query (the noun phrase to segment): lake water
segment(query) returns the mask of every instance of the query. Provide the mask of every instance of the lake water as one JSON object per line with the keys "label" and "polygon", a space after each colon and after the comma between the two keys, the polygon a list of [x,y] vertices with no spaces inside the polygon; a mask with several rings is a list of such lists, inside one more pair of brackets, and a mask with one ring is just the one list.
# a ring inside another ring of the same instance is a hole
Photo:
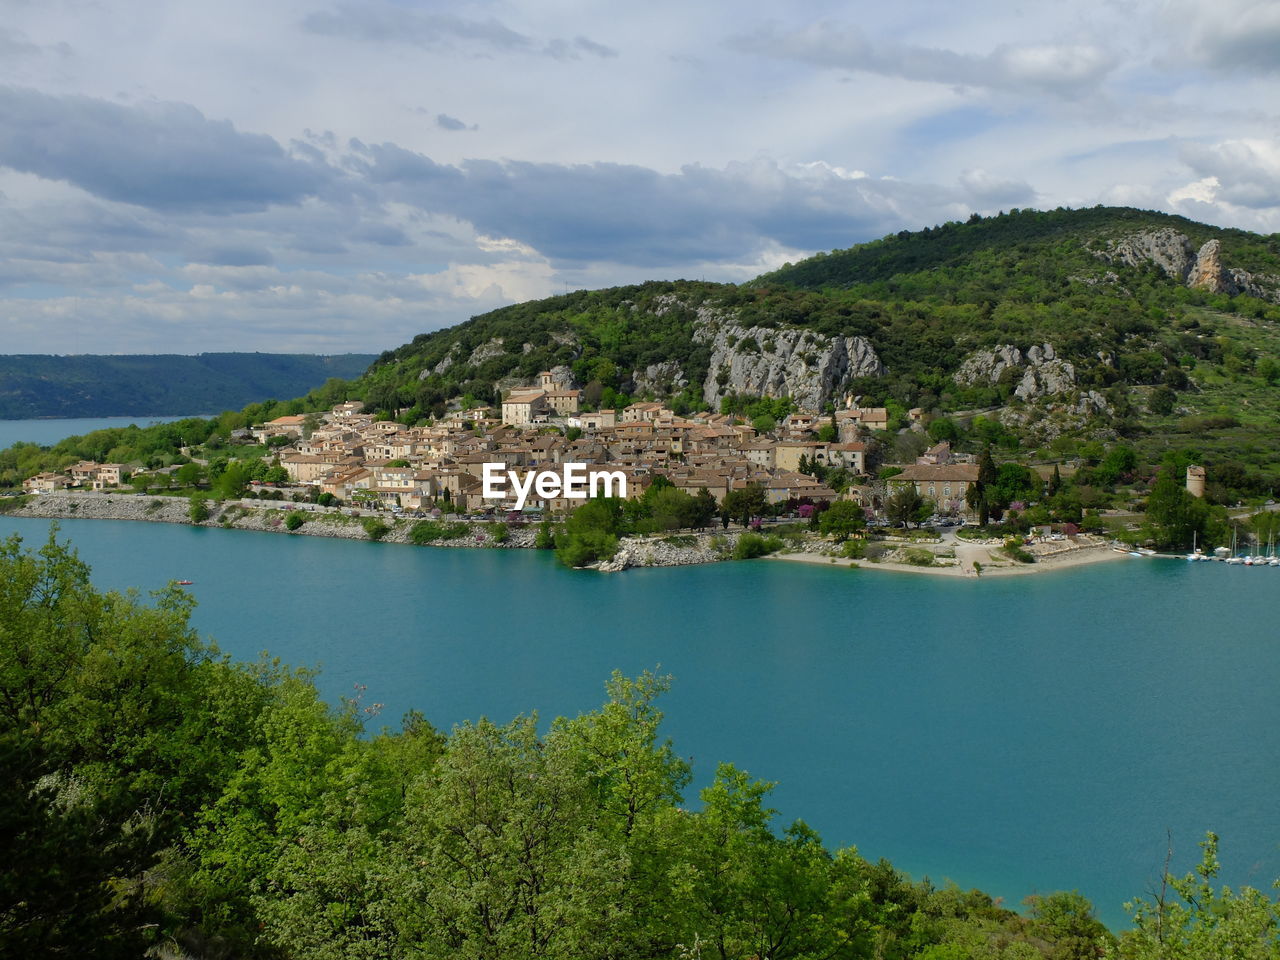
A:
{"label": "lake water", "polygon": [[45,446],[51,446],[68,437],[79,435],[102,429],[126,427],[133,423],[141,427],[157,423],[172,422],[186,418],[178,416],[156,416],[152,417],[128,417],[0,420],[0,450],[19,442],[30,442]]}
{"label": "lake water", "polygon": [[[1280,632],[1275,627],[1280,570],[1132,559],[1038,576],[976,582],[763,561],[601,575],[560,569],[548,554],[528,551],[437,549],[124,522],[69,521],[62,523],[103,588],[157,588],[170,579],[194,580],[195,625],[240,659],[268,650],[293,664],[322,664],[321,687],[333,699],[367,683],[365,702],[383,702],[389,725],[414,706],[443,728],[483,714],[500,721],[537,708],[544,718],[595,708],[613,668],[632,674],[658,665],[676,679],[664,705],[667,730],[703,785],[722,759],[779,784],[773,797],[784,818],[803,817],[831,844],[855,844],[868,858],[886,857],[915,876],[979,887],[1014,904],[1036,890],[1077,889],[1093,899],[1106,923],[1123,925],[1122,901],[1152,889],[1172,830],[1176,870],[1193,866],[1205,830],[1221,833],[1225,881],[1267,887],[1280,873],[1275,803],[1280,789]],[[0,532],[18,531],[34,546],[48,534],[44,521],[0,517]]]}

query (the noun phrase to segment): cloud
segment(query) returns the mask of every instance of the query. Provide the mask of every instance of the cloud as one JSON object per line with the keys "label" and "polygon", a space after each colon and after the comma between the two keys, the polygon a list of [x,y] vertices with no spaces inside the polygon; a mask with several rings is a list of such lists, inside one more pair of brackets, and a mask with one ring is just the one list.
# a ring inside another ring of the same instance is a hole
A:
{"label": "cloud", "polygon": [[448,131],[463,131],[469,129],[478,129],[474,127],[470,128],[465,122],[446,114],[437,114],[435,120],[437,126]]}
{"label": "cloud", "polygon": [[912,45],[870,37],[858,27],[822,21],[797,30],[785,30],[775,23],[732,39],[729,46],[739,51],[773,59],[794,61],[821,68],[847,69],[915,81],[998,89],[1018,92],[1030,90],[1073,98],[1093,88],[1120,63],[1114,54],[1094,44],[1051,44],[999,45],[988,53],[978,55]]}
{"label": "cloud", "polygon": [[1213,69],[1229,72],[1272,74],[1280,72],[1280,6],[1270,0],[1218,0],[1213,4],[1181,2],[1174,5],[1172,12],[1179,23],[1190,25],[1187,49],[1194,60]]}
{"label": "cloud", "polygon": [[485,235],[512,238],[565,265],[602,261],[656,268],[754,258],[772,244],[801,250],[842,246],[907,225],[921,225],[969,211],[972,203],[960,191],[871,177],[818,163],[787,169],[770,160],[731,164],[720,170],[693,165],[671,175],[640,166],[601,163],[569,165],[474,160],[448,166],[393,144],[354,145],[363,176],[389,199],[465,220]]}
{"label": "cloud", "polygon": [[271,136],[238,132],[229,121],[212,121],[187,104],[159,102],[125,106],[83,96],[55,96],[24,88],[0,87],[0,166],[75,185],[99,197],[156,209],[227,212],[262,209],[271,204],[294,204],[321,191],[332,178],[325,167],[289,156]]}
{"label": "cloud", "polygon": [[980,168],[963,171],[958,180],[966,194],[973,202],[975,209],[984,210],[1000,207],[1020,206],[1034,203],[1037,195],[1035,190],[1025,181],[999,178]]}
{"label": "cloud", "polygon": [[532,37],[514,30],[494,18],[476,19],[449,14],[416,11],[388,3],[370,2],[341,4],[329,11],[311,13],[302,20],[303,29],[313,34],[380,44],[402,44],[427,49],[471,48],[507,52],[537,53],[559,60],[579,59],[585,54],[603,58],[616,57],[617,51],[580,35],[570,40],[555,38],[540,44]]}
{"label": "cloud", "polygon": [[1198,175],[1206,189],[1202,189],[1199,198],[1203,200],[1209,187],[1214,200],[1254,210],[1280,209],[1280,140],[1240,139],[1210,144],[1184,144],[1180,152],[1182,160]]}
{"label": "cloud", "polygon": [[604,59],[615,58],[619,55],[617,50],[595,42],[583,36],[576,36],[571,42],[563,39],[554,39],[548,42],[544,48],[543,52],[554,59],[565,60],[579,60],[584,53]]}
{"label": "cloud", "polygon": [[311,13],[302,20],[302,27],[313,34],[377,43],[399,43],[422,47],[439,47],[461,42],[507,50],[528,50],[533,44],[531,38],[510,29],[495,19],[473,20],[448,14],[422,13],[387,3],[370,2],[357,4],[341,4],[331,11]]}

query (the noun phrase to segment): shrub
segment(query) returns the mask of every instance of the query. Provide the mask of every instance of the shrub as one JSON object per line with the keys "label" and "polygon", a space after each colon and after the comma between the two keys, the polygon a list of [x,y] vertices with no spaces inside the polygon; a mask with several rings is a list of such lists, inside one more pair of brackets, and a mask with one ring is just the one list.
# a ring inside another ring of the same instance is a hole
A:
{"label": "shrub", "polygon": [[468,525],[464,523],[444,523],[428,520],[422,520],[415,524],[410,533],[410,538],[414,544],[421,545],[434,541],[459,539],[468,535],[469,531]]}
{"label": "shrub", "polygon": [[617,551],[618,541],[616,536],[605,531],[597,529],[587,529],[568,533],[563,531],[557,539],[556,553],[561,562],[570,567],[580,567],[596,561],[612,558]]}
{"label": "shrub", "polygon": [[1033,563],[1035,559],[1034,556],[1022,548],[1021,541],[1017,538],[1009,538],[1005,543],[1002,549],[1005,554],[1017,562],[1022,563]]}
{"label": "shrub", "polygon": [[764,536],[753,533],[744,533],[739,538],[733,552],[733,559],[738,560],[752,559],[775,552],[783,547],[783,541],[777,536]]}
{"label": "shrub", "polygon": [[925,567],[934,565],[935,557],[931,551],[921,548],[907,548],[903,554],[905,562],[912,565]]}
{"label": "shrub", "polygon": [[285,517],[285,526],[287,530],[294,531],[298,529],[305,523],[306,519],[305,515],[300,511],[292,511]]}
{"label": "shrub", "polygon": [[489,531],[492,542],[500,544],[505,542],[509,539],[510,531],[506,525],[500,524],[492,524]]}
{"label": "shrub", "polygon": [[840,551],[840,556],[847,559],[860,559],[865,557],[867,553],[867,542],[863,539],[852,539],[844,541]]}
{"label": "shrub", "polygon": [[368,536],[372,540],[379,540],[391,529],[382,519],[375,517],[367,517],[362,522],[362,526]]}
{"label": "shrub", "polygon": [[535,540],[535,547],[540,550],[555,549],[555,537],[552,523],[548,520],[544,520],[539,526]]}
{"label": "shrub", "polygon": [[189,513],[189,517],[192,523],[201,523],[209,519],[210,512],[206,500],[198,495],[194,495],[190,498]]}

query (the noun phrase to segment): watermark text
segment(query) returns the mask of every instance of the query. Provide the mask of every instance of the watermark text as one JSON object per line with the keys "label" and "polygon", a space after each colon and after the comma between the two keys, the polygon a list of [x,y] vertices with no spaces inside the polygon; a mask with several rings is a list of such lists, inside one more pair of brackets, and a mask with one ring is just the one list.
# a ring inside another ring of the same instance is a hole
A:
{"label": "watermark text", "polygon": [[627,497],[627,478],[623,471],[589,470],[586,463],[562,463],[560,472],[549,470],[527,471],[522,478],[515,470],[507,470],[505,463],[485,462],[482,468],[482,498],[489,500],[503,500],[515,497],[514,510],[522,510],[531,494],[543,500],[558,498],[584,499],[602,497]]}

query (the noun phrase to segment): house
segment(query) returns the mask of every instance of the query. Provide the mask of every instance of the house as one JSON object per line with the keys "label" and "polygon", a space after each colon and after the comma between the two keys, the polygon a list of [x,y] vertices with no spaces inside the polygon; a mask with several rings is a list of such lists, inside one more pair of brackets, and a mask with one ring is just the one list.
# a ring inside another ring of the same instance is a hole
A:
{"label": "house", "polygon": [[92,483],[93,489],[100,490],[110,487],[119,487],[123,482],[125,471],[125,465],[114,463],[100,464]]}
{"label": "house", "polygon": [[580,400],[580,391],[575,389],[563,389],[544,392],[545,401],[558,415],[565,416],[578,412]]}
{"label": "house", "polygon": [[940,465],[950,463],[952,459],[951,448],[949,441],[941,441],[925,451],[917,460],[917,464],[926,465]]}
{"label": "house", "polygon": [[302,415],[288,415],[279,417],[253,429],[253,434],[260,442],[264,442],[273,437],[286,436],[301,438],[303,434],[306,417]]}
{"label": "house", "polygon": [[578,415],[576,425],[585,430],[592,431],[612,428],[617,425],[617,415],[614,409],[603,409],[592,413],[582,413]]}
{"label": "house", "polygon": [[543,419],[551,408],[543,391],[535,389],[514,390],[502,401],[502,423],[517,426],[529,425],[539,419]]}
{"label": "house", "polygon": [[55,492],[66,488],[72,484],[70,478],[62,474],[50,472],[42,472],[24,480],[23,485],[24,494],[42,494]]}
{"label": "house", "polygon": [[958,512],[966,510],[966,495],[970,486],[978,481],[978,464],[953,464],[936,465],[930,464],[916,464],[908,466],[900,473],[888,479],[887,483],[892,490],[906,484],[913,484],[920,495],[936,502],[940,510],[946,512]]}
{"label": "house", "polygon": [[643,421],[651,422],[657,419],[664,413],[670,416],[675,416],[672,412],[667,410],[660,402],[636,402],[625,408],[622,413],[622,420],[623,424]]}
{"label": "house", "polygon": [[329,459],[318,455],[291,454],[280,458],[279,464],[286,472],[292,482],[303,484],[316,484],[335,470],[335,463]]}
{"label": "house", "polygon": [[848,409],[837,411],[835,416],[838,426],[852,425],[870,431],[884,430],[888,428],[889,415],[886,408],[862,408],[851,404]]}
{"label": "house", "polygon": [[71,484],[81,486],[91,487],[97,475],[99,464],[94,461],[81,461],[67,468]]}

